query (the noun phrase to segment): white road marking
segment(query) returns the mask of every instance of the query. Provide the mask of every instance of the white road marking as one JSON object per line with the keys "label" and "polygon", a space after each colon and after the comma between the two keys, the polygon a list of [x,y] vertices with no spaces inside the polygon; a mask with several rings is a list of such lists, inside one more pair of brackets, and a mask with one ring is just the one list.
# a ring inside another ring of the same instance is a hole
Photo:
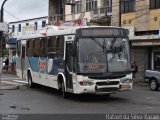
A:
{"label": "white road marking", "polygon": [[11,81],[1,81],[4,83],[13,84],[14,85],[18,85],[16,84],[21,85],[27,84],[29,83],[25,81],[13,80]]}
{"label": "white road marking", "polygon": [[22,83],[27,84],[29,83],[26,81],[14,80],[11,81]]}

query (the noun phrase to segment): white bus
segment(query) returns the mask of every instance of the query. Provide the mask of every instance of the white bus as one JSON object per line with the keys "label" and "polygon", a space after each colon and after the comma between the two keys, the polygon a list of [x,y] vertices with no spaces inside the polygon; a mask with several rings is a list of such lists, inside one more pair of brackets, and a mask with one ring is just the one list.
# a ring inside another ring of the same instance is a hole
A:
{"label": "white bus", "polygon": [[49,26],[43,30],[34,34],[20,37],[17,41],[17,48],[16,71],[18,76],[23,79],[27,79],[29,87],[33,87],[35,84],[39,84],[51,87],[59,90],[63,93],[63,97],[66,97],[68,93],[81,94],[109,94],[114,93],[118,91],[125,91],[132,90],[132,76],[130,60],[129,42],[128,35],[128,30],[122,28],[116,27],[101,27],[103,26],[76,28],[65,28],[53,26]]}

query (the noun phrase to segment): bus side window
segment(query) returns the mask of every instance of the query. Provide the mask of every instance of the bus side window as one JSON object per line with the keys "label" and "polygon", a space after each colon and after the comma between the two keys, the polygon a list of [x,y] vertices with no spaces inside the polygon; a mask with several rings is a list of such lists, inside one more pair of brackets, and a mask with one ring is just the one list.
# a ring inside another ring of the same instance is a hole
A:
{"label": "bus side window", "polygon": [[56,37],[52,37],[48,38],[48,58],[49,58],[53,59],[55,55],[56,49]]}
{"label": "bus side window", "polygon": [[31,39],[27,41],[26,56],[28,57],[32,57],[33,55],[33,39]]}
{"label": "bus side window", "polygon": [[39,57],[40,55],[40,39],[39,38],[35,38],[33,48],[33,57]]}
{"label": "bus side window", "polygon": [[47,43],[47,38],[41,38],[40,47],[40,56],[43,57],[47,57],[48,50]]}
{"label": "bus side window", "polygon": [[63,58],[64,54],[64,36],[59,36],[58,38],[57,36],[56,45],[56,50],[59,55],[60,58]]}
{"label": "bus side window", "polygon": [[62,59],[63,58],[64,50],[64,36],[60,36],[56,37],[52,37],[48,39],[48,57],[54,59],[61,58]]}

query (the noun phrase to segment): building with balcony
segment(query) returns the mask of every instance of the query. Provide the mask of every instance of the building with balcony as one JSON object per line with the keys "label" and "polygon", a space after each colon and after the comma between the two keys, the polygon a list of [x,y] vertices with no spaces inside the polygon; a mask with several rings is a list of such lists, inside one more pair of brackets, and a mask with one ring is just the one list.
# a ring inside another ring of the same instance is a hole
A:
{"label": "building with balcony", "polygon": [[77,25],[81,24],[102,25],[111,25],[111,20],[112,4],[112,0],[58,0],[53,2],[53,0],[49,0],[49,22],[54,25],[60,25],[64,23],[67,23],[64,25]]}
{"label": "building with balcony", "polygon": [[[160,69],[160,46],[159,48],[160,42],[160,15],[160,0],[119,0],[121,1],[116,0],[112,0],[112,23],[110,23],[114,26],[119,26],[120,23],[122,27],[124,27],[133,28],[135,36],[130,37],[131,48],[131,53],[132,61],[137,61],[137,62],[139,66],[139,72],[137,77],[140,79],[143,79],[145,70],[148,69]],[[120,19],[119,15],[120,16],[122,17]]]}
{"label": "building with balcony", "polygon": [[49,0],[49,6],[48,4],[49,8],[48,12],[49,16],[49,23],[53,25],[57,24],[56,23],[65,21],[65,15],[64,17],[65,13],[65,8],[64,10],[65,6],[65,0]]}

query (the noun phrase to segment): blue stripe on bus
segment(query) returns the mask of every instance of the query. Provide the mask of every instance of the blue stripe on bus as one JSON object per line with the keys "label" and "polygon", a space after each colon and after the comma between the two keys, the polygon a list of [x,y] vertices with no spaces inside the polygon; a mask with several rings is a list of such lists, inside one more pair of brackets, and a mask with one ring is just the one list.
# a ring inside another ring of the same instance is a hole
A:
{"label": "blue stripe on bus", "polygon": [[59,59],[50,59],[52,62],[49,64],[48,65],[49,59],[45,58],[34,57],[30,57],[29,59],[28,57],[29,63],[33,72],[45,73],[48,74],[52,75],[56,75],[60,72],[64,73],[64,69],[61,65],[61,68],[59,62],[63,60]]}
{"label": "blue stripe on bus", "polygon": [[32,58],[28,58],[31,68],[33,72],[39,72],[39,68],[38,64],[39,60],[39,57],[32,57],[34,58],[30,57]]}

